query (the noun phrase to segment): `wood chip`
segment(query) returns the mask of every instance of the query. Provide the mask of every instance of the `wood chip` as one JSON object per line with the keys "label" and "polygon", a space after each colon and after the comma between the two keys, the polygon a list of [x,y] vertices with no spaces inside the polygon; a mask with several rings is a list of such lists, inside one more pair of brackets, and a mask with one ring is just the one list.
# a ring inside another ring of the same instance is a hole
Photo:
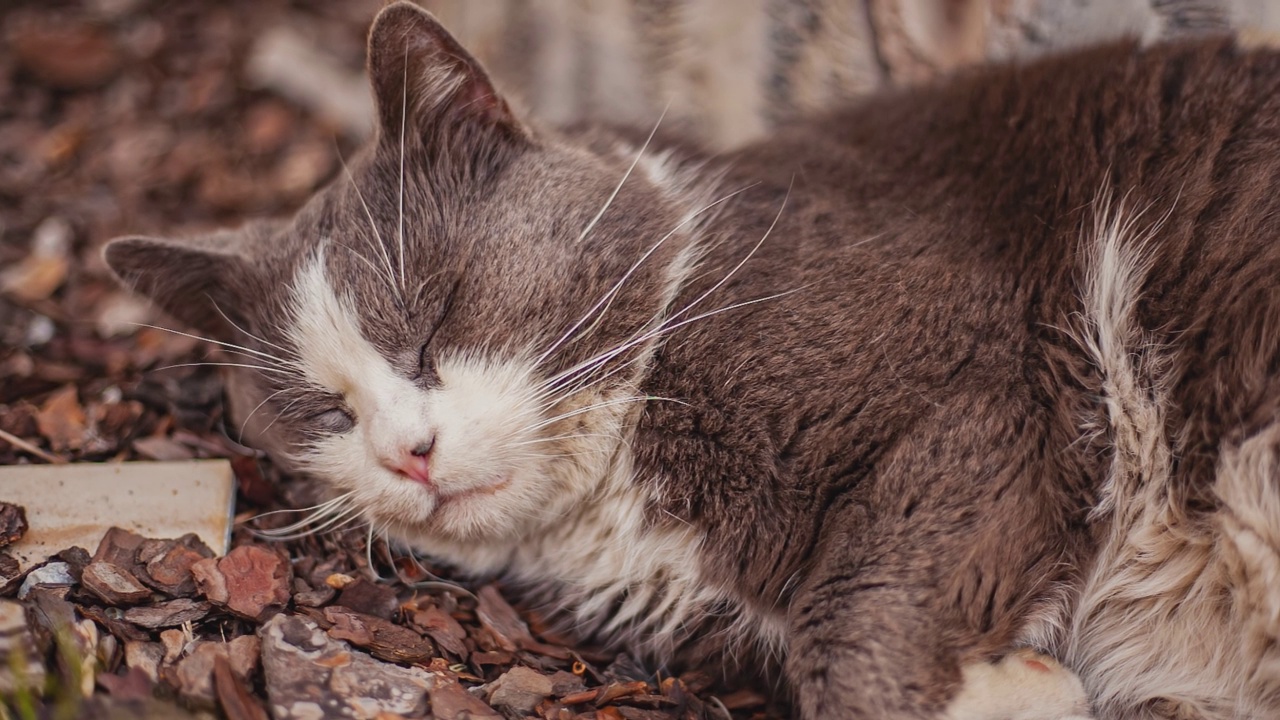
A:
{"label": "wood chip", "polygon": [[138,668],[129,668],[122,674],[101,674],[96,678],[98,683],[115,699],[127,702],[149,699],[153,696],[155,679],[149,676],[145,670]]}
{"label": "wood chip", "polygon": [[376,616],[390,621],[398,606],[398,602],[395,591],[386,585],[374,583],[364,578],[359,578],[343,587],[335,602],[339,605],[364,614]]}
{"label": "wood chip", "polygon": [[289,602],[292,574],[290,564],[276,552],[257,545],[241,545],[219,560],[204,559],[192,564],[191,569],[197,586],[211,602],[249,620],[262,620],[269,614],[281,609]]}
{"label": "wood chip", "polygon": [[128,571],[110,562],[101,561],[90,563],[84,568],[81,581],[84,587],[109,604],[117,606],[132,605],[149,600],[151,596],[151,590],[144,586]]}
{"label": "wood chip", "polygon": [[219,660],[225,662],[232,673],[242,679],[248,677],[258,665],[260,654],[260,641],[256,636],[246,635],[227,642],[198,641],[177,664],[173,675],[177,690],[182,697],[201,704],[212,705],[216,698],[214,686],[214,672]]}
{"label": "wood chip", "polygon": [[457,620],[433,604],[426,607],[413,610],[409,615],[410,623],[417,629],[427,635],[446,651],[460,658],[465,658],[468,653],[465,643],[466,632]]}
{"label": "wood chip", "polygon": [[[259,630],[262,643],[262,661],[264,680],[273,716],[278,720],[314,720],[319,717],[333,718],[352,717],[376,718],[379,713],[392,713],[408,717],[422,717],[428,713],[427,692],[440,684],[434,676],[419,668],[406,668],[376,660],[365,653],[354,651],[344,642],[330,638],[313,622],[304,618],[281,613],[268,620]],[[443,717],[433,705],[430,717]],[[497,717],[490,711],[474,719]],[[487,706],[473,698],[480,708],[488,710]]]}
{"label": "wood chip", "polygon": [[164,656],[164,650],[162,646],[154,642],[140,641],[126,641],[125,646],[125,664],[127,668],[142,672],[152,683],[159,682],[159,668]]}
{"label": "wood chip", "polygon": [[131,569],[137,566],[137,551],[144,540],[142,536],[127,530],[117,527],[112,527],[103,536],[93,556],[93,561],[110,563],[122,568]]}
{"label": "wood chip", "polygon": [[228,720],[267,720],[268,716],[262,706],[250,693],[243,678],[233,672],[231,664],[227,658],[220,656],[215,659],[214,674],[214,684],[218,702]]}
{"label": "wood chip", "polygon": [[29,528],[25,510],[23,506],[5,502],[0,502],[0,549],[21,539]]}
{"label": "wood chip", "polygon": [[374,657],[392,662],[407,663],[425,662],[435,656],[434,647],[431,642],[409,629],[375,616],[355,612],[336,606],[325,608],[324,618],[333,625],[327,632],[333,638],[347,641],[369,650]]}
{"label": "wood chip", "polygon": [[150,606],[128,608],[124,613],[124,620],[145,628],[156,629],[179,626],[185,623],[197,621],[209,613],[210,604],[184,598],[178,599]]}
{"label": "wood chip", "polygon": [[432,674],[436,681],[429,691],[432,716],[441,720],[488,720],[500,718],[502,716],[481,700],[472,695],[461,686],[453,673],[448,670],[443,660],[436,660],[431,664]]}
{"label": "wood chip", "polygon": [[478,603],[476,612],[482,626],[490,632],[501,649],[507,652],[514,652],[522,648],[525,643],[533,640],[527,626],[516,611],[505,600],[494,585],[486,585],[477,593]]}
{"label": "wood chip", "polygon": [[160,541],[159,546],[150,548],[140,545],[138,560],[145,564],[138,577],[143,582],[172,597],[188,597],[194,594],[196,590],[195,580],[192,574],[192,566],[201,560],[213,557],[213,552],[194,534],[187,534],[175,540]]}

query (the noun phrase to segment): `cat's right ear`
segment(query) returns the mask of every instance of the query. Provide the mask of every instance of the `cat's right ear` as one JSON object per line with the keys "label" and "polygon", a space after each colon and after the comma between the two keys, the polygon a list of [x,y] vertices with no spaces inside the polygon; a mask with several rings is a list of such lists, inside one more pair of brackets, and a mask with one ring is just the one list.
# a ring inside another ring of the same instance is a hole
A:
{"label": "cat's right ear", "polygon": [[241,312],[244,294],[251,282],[252,266],[245,253],[246,234],[238,231],[224,231],[191,239],[177,240],[136,237],[118,238],[108,243],[103,250],[103,259],[123,284],[149,299],[171,316],[188,326],[220,338],[230,338],[234,330],[233,323],[244,327]]}
{"label": "cat's right ear", "polygon": [[527,137],[528,132],[481,66],[431,14],[410,2],[401,1],[387,6],[375,18],[369,33],[368,72],[373,87],[381,131],[385,137],[398,143],[403,133],[421,137],[428,145],[450,140],[453,134],[476,130],[518,138]]}

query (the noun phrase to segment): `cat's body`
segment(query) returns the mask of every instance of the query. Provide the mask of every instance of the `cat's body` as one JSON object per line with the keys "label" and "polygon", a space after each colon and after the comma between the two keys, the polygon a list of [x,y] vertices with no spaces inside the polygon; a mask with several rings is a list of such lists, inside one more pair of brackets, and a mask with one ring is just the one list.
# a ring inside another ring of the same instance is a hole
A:
{"label": "cat's body", "polygon": [[986,661],[1027,645],[1059,658],[1080,675],[1100,717],[1249,718],[1280,714],[1280,283],[1280,57],[1212,42],[1142,51],[1126,44],[957,78],[944,86],[883,96],[791,128],[731,156],[709,159],[688,148],[592,131],[567,135],[527,127],[492,90],[480,69],[426,14],[395,5],[374,26],[370,61],[383,129],[372,150],[286,227],[266,227],[189,244],[129,239],[107,250],[113,268],[176,315],[243,347],[248,363],[230,375],[233,411],[277,458],[329,481],[343,501],[397,537],[473,572],[499,572],[586,634],[635,647],[664,662],[781,663],[804,718],[1058,718],[1087,712],[1057,671],[1052,692]]}

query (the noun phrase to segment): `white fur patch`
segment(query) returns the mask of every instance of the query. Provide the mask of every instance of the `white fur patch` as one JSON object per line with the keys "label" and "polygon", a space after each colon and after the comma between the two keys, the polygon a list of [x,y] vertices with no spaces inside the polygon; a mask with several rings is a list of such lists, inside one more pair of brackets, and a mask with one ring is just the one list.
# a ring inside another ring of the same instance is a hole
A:
{"label": "white fur patch", "polygon": [[[322,255],[304,267],[294,280],[295,322],[289,333],[309,383],[326,392],[343,396],[355,415],[355,428],[317,441],[302,458],[302,466],[343,493],[367,520],[416,548],[473,574],[504,573],[534,585],[558,584],[562,611],[583,624],[661,655],[685,626],[713,609],[734,605],[724,590],[711,587],[701,575],[701,533],[678,523],[656,525],[646,517],[647,486],[634,481],[628,442],[638,406],[625,397],[635,391],[624,378],[609,392],[597,388],[548,400],[527,359],[445,355],[436,359],[439,387],[426,390],[396,372],[362,334],[351,300],[337,296],[325,275]],[[423,485],[390,471],[382,460],[434,436],[431,477],[444,501]],[[774,618],[743,617],[742,635],[780,645],[781,627]],[[671,295],[691,263],[683,256],[672,269]]]}
{"label": "white fur patch", "polygon": [[1024,650],[1010,654],[996,663],[973,663],[962,668],[962,685],[959,693],[947,706],[944,720],[1091,720],[1087,698],[1078,678],[1052,658]]}
{"label": "white fur patch", "polygon": [[1170,481],[1175,447],[1167,436],[1162,349],[1153,345],[1134,317],[1150,260],[1143,255],[1146,238],[1135,231],[1138,218],[1101,206],[1095,236],[1087,240],[1083,324],[1077,339],[1101,373],[1108,426],[1101,430],[1113,449],[1113,463],[1094,519],[1110,524],[1109,534],[1077,597],[1063,597],[1055,610],[1048,608],[1025,633],[1028,642],[1051,650],[1080,675],[1100,718],[1169,717],[1215,720],[1280,717],[1280,655],[1275,651],[1280,607],[1275,583],[1280,579],[1280,489],[1277,485],[1277,425],[1238,448],[1223,448],[1214,488],[1223,504],[1209,517],[1192,515]]}

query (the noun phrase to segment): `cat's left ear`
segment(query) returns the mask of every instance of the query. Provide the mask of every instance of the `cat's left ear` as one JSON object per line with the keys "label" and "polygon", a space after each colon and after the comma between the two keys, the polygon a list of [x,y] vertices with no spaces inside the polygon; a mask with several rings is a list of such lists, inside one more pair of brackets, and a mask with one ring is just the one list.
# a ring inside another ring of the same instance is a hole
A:
{"label": "cat's left ear", "polygon": [[103,256],[107,264],[124,285],[149,299],[170,315],[186,325],[219,338],[231,338],[237,326],[245,327],[244,315],[253,301],[257,275],[250,247],[258,238],[245,229],[223,231],[187,239],[164,239],[141,237],[116,238],[104,247]]}
{"label": "cat's left ear", "polygon": [[368,70],[374,92],[381,133],[397,140],[402,132],[414,133],[430,142],[441,139],[451,131],[479,126],[516,137],[528,137],[528,131],[515,115],[477,60],[464,49],[431,14],[411,3],[401,1],[388,6],[378,14],[370,30],[368,50]]}

